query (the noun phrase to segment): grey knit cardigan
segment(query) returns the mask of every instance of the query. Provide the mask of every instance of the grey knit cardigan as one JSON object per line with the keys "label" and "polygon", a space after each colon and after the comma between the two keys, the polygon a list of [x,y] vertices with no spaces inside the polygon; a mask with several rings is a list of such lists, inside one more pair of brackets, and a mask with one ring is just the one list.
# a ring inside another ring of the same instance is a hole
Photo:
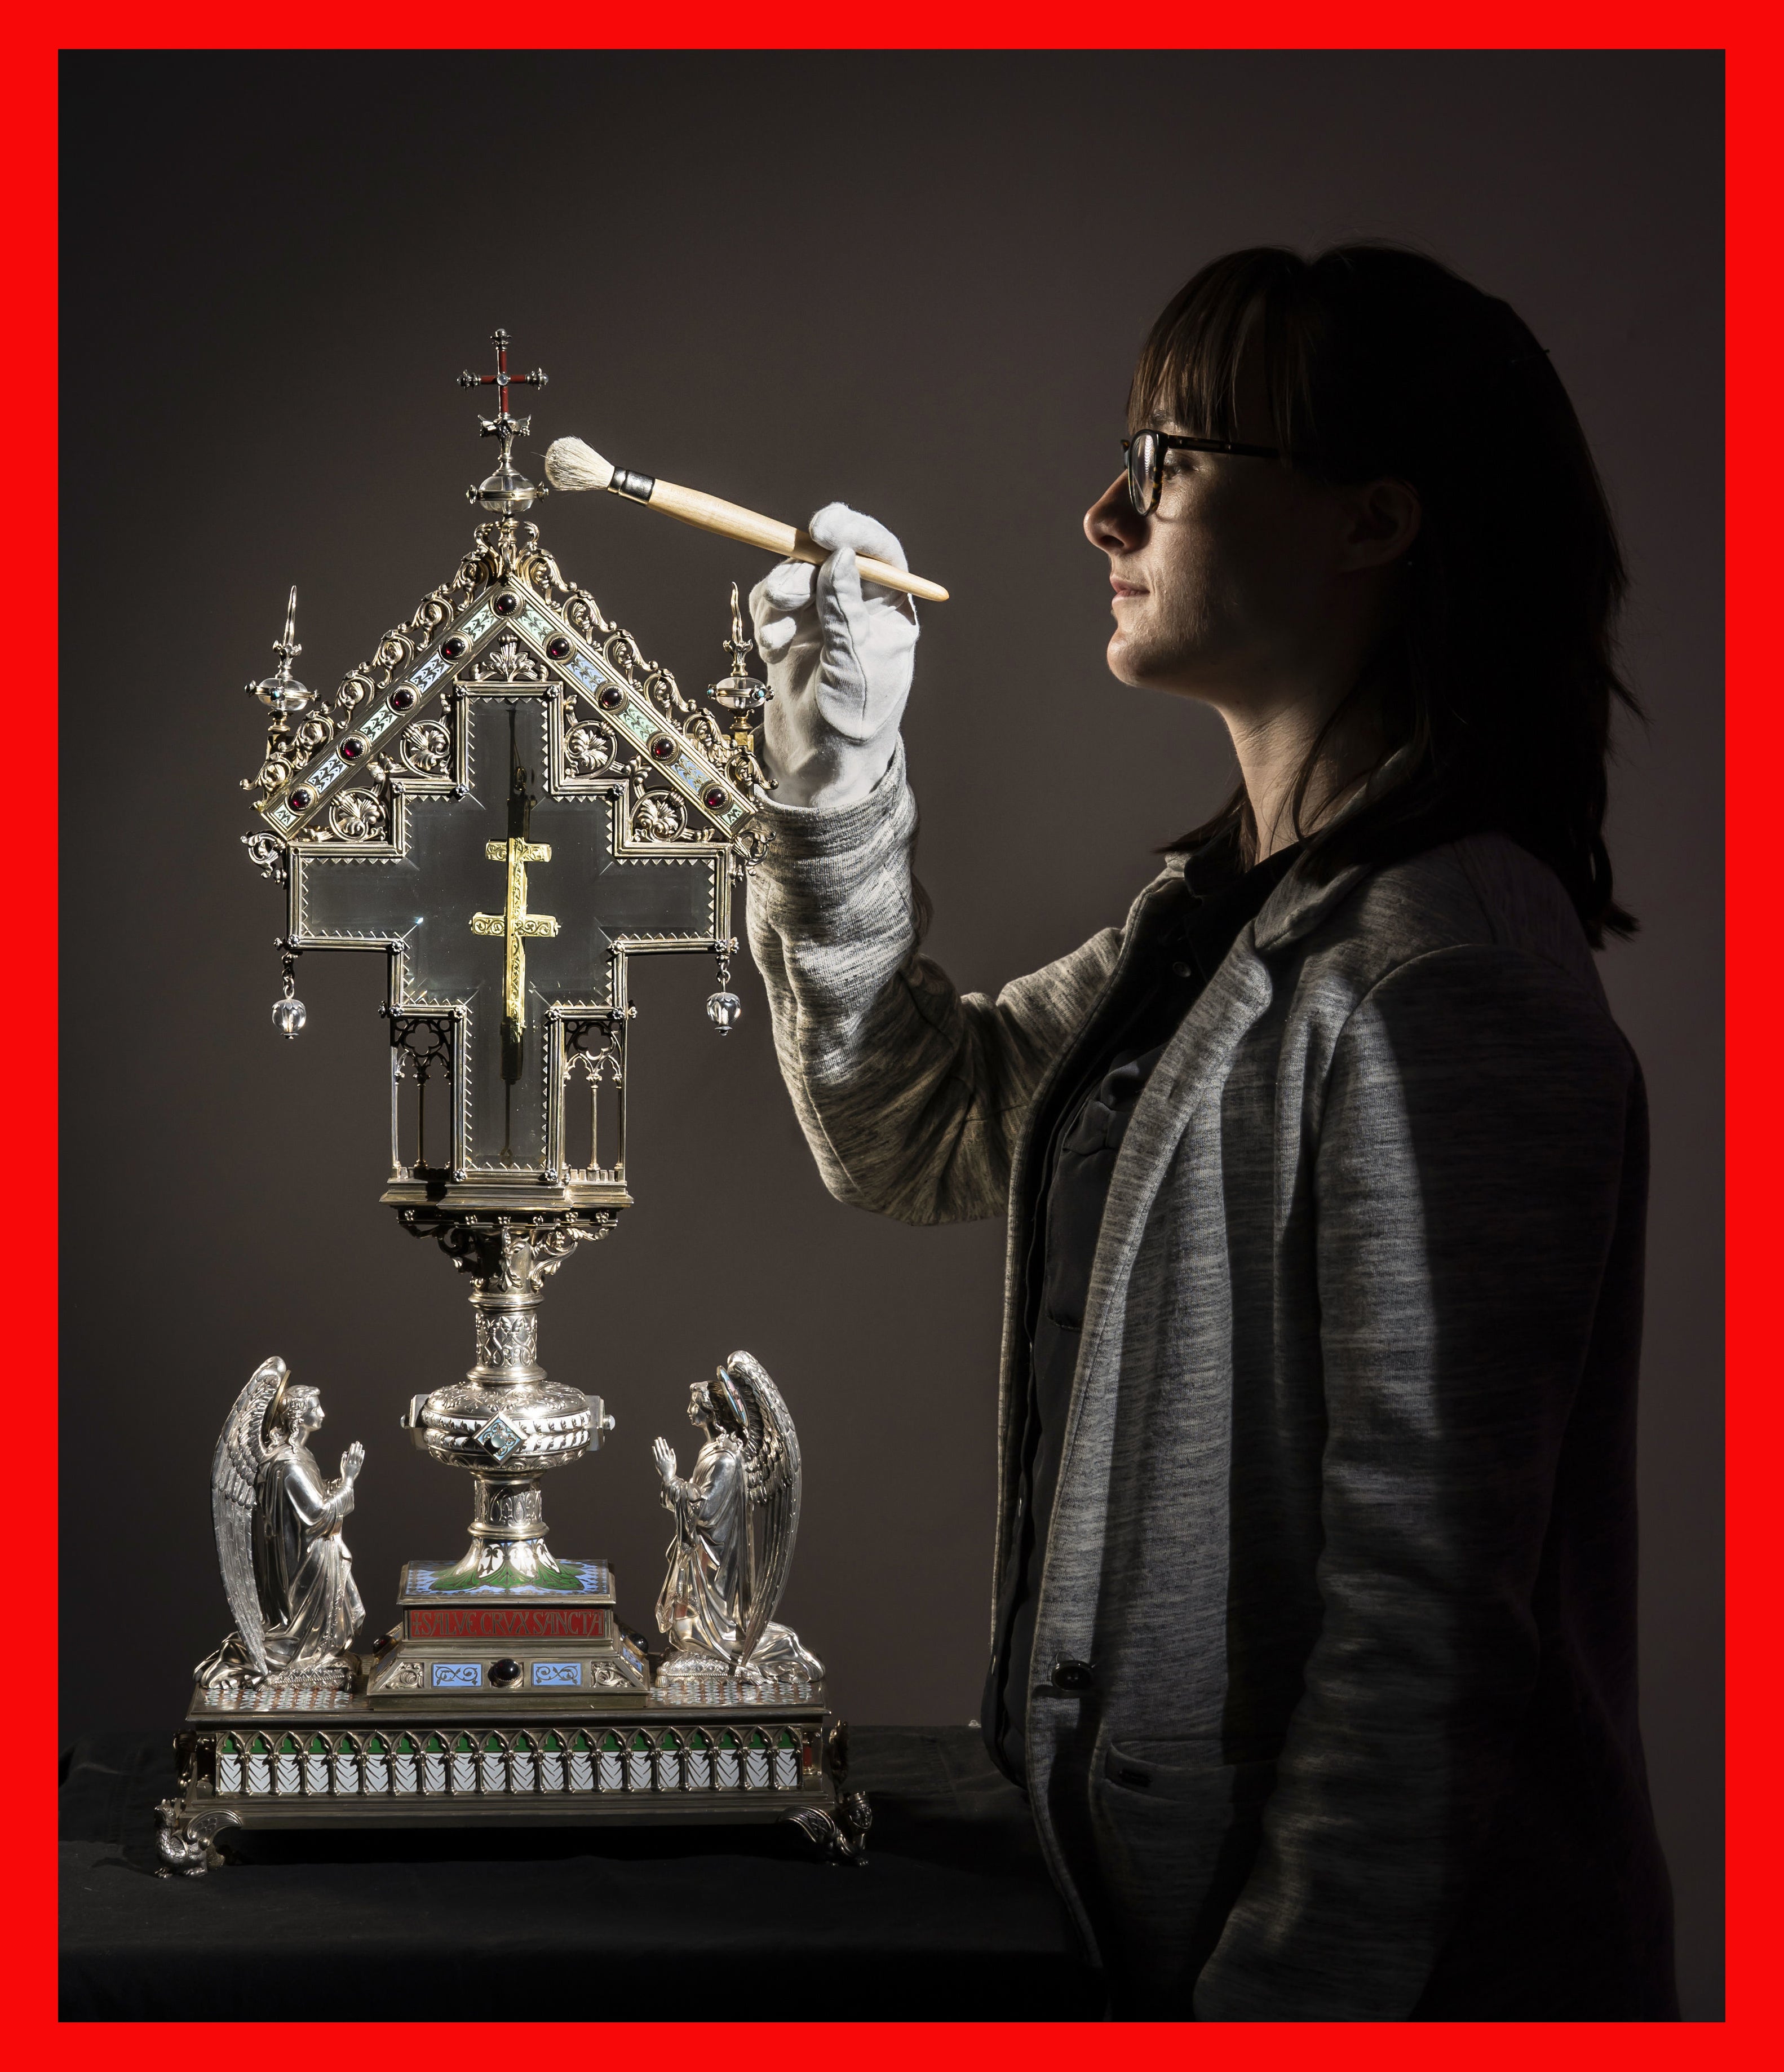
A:
{"label": "grey knit cardigan", "polygon": [[[1646,1180],[1645,1104],[1638,1065],[1609,1013],[1578,920],[1554,874],[1506,839],[1480,836],[1317,885],[1294,870],[1240,937],[1167,1046],[1142,1096],[1114,1169],[1090,1288],[1038,1604],[1026,1752],[1031,1804],[1055,1881],[1112,1982],[1116,2012],[1221,2019],[1663,2016],[1671,2011],[1670,1910],[1635,1719],[1634,1428]],[[1028,1120],[1127,960],[1142,952],[1175,859],[1116,927],[991,997],[959,994],[920,951],[908,858],[917,819],[900,753],[868,800],[837,812],[769,808],[777,841],[752,886],[748,925],[786,1083],[826,1184],[836,1198],[915,1224],[1009,1215],[1011,1291],[1001,1365],[997,1593],[1009,1547],[1027,1377],[1016,1280],[1035,1204]]]}

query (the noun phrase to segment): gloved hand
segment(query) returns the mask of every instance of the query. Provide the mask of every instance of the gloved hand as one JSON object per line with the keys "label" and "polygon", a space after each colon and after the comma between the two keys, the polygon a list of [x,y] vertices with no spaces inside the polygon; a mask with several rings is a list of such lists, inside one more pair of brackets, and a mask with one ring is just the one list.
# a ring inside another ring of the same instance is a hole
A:
{"label": "gloved hand", "polygon": [[900,715],[911,684],[918,626],[913,599],[859,578],[855,562],[858,550],[904,569],[908,566],[899,540],[875,520],[834,502],[812,516],[808,529],[817,543],[834,550],[821,567],[793,561],[781,563],[753,590],[749,600],[755,636],[773,696],[765,709],[762,746],[765,767],[777,780],[776,804],[830,808],[855,804],[871,791],[892,762]]}

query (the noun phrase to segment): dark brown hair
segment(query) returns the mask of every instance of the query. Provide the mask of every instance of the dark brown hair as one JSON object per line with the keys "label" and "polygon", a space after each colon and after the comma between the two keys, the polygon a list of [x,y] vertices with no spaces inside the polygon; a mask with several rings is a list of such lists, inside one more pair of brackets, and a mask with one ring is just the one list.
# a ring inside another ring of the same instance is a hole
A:
{"label": "dark brown hair", "polygon": [[[1308,754],[1291,799],[1295,833],[1319,757],[1332,726],[1358,698],[1375,699],[1389,754],[1409,751],[1373,798],[1310,838],[1306,868],[1322,882],[1351,862],[1390,861],[1470,832],[1503,832],[1557,872],[1594,947],[1636,925],[1613,898],[1611,865],[1602,836],[1611,705],[1639,709],[1614,664],[1614,627],[1627,580],[1613,520],[1581,425],[1546,353],[1512,309],[1421,253],[1388,245],[1356,243],[1306,260],[1285,249],[1256,248],[1231,253],[1200,270],[1161,314],[1142,351],[1130,398],[1130,426],[1164,411],[1197,436],[1240,438],[1236,385],[1241,351],[1260,353],[1276,443],[1292,465],[1328,482],[1404,479],[1418,492],[1423,517],[1409,564],[1404,610]],[[1188,847],[1224,833],[1255,855],[1255,827],[1242,784],[1219,813],[1172,847]]]}

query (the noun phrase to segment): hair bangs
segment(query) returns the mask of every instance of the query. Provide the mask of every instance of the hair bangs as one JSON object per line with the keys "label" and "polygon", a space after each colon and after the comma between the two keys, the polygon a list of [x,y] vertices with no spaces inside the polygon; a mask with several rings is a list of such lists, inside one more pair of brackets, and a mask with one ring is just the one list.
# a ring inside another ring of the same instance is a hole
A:
{"label": "hair bangs", "polygon": [[1143,345],[1129,393],[1129,431],[1167,417],[1191,436],[1228,440],[1257,435],[1258,426],[1243,423],[1240,369],[1249,359],[1262,380],[1270,441],[1289,456],[1311,445],[1313,428],[1306,333],[1313,312],[1298,288],[1298,257],[1284,249],[1265,247],[1241,251],[1217,260],[1196,273],[1161,314]]}

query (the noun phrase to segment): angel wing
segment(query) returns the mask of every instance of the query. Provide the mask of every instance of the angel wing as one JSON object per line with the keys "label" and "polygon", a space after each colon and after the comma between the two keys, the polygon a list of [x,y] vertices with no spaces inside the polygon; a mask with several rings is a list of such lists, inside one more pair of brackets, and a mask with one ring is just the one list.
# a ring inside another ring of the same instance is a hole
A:
{"label": "angel wing", "polygon": [[256,1480],[269,1453],[265,1435],[265,1419],[274,1396],[288,1373],[285,1362],[274,1355],[257,1368],[238,1396],[222,1428],[214,1457],[211,1481],[213,1518],[219,1559],[226,1594],[239,1635],[256,1671],[265,1674],[265,1631],[253,1571],[251,1527]]}
{"label": "angel wing", "polygon": [[795,1429],[785,1402],[765,1371],[747,1350],[731,1354],[724,1369],[743,1399],[748,1429],[744,1441],[745,1479],[748,1503],[748,1561],[736,1668],[746,1664],[777,1608],[791,1564],[799,1519],[802,1485],[801,1457]]}

